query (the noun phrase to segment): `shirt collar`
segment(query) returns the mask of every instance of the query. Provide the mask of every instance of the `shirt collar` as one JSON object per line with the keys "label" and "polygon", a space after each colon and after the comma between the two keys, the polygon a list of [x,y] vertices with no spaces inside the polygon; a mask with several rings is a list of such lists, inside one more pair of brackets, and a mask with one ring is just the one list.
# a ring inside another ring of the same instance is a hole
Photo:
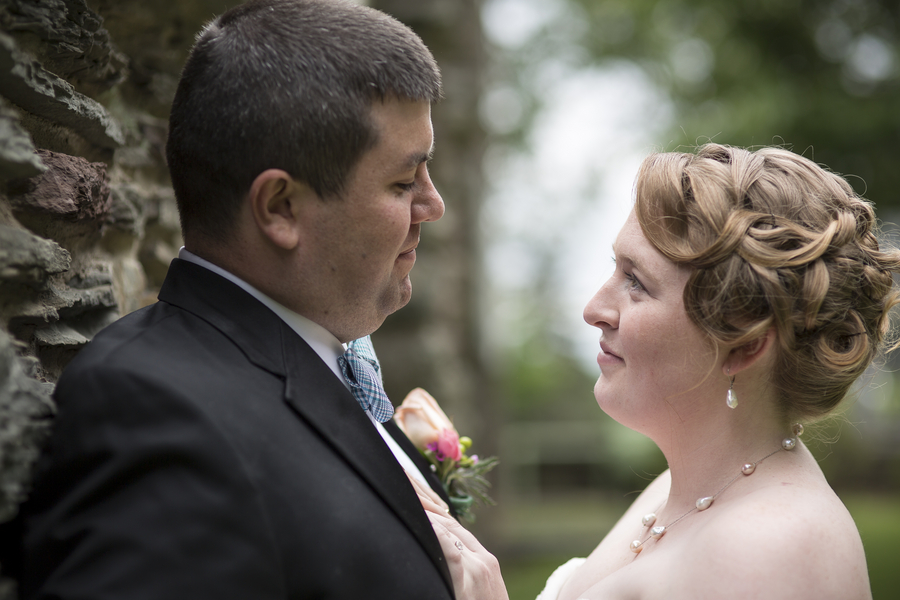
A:
{"label": "shirt collar", "polygon": [[327,329],[280,304],[237,276],[181,247],[178,254],[178,258],[201,266],[232,282],[262,303],[277,315],[309,345],[342,382],[346,384],[338,364],[338,357],[342,355],[345,350],[344,345]]}

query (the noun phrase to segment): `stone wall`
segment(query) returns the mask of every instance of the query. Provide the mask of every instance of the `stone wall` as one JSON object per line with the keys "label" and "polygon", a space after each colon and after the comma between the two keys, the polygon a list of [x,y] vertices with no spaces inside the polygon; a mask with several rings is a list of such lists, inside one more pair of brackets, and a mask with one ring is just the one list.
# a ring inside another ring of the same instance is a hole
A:
{"label": "stone wall", "polygon": [[[180,244],[177,214],[164,162],[167,114],[181,66],[195,34],[204,22],[236,2],[201,0],[159,1],[129,0],[0,0],[0,524],[12,518],[28,492],[31,469],[53,417],[52,388],[64,366],[98,330],[120,316],[154,300],[169,262]],[[0,584],[0,598],[14,598],[14,585],[8,579]]]}

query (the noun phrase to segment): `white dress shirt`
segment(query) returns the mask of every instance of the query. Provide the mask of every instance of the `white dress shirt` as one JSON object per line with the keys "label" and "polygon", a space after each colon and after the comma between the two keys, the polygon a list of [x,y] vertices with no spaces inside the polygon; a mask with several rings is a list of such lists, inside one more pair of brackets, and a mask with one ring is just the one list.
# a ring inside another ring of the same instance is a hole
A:
{"label": "white dress shirt", "polygon": [[[344,378],[337,359],[345,352],[346,348],[333,334],[318,324],[283,306],[238,277],[216,265],[194,254],[182,247],[179,251],[178,258],[201,266],[225,278],[240,287],[275,313],[308,344],[349,390],[349,385]],[[423,483],[427,484],[426,480],[415,464],[380,423],[366,411],[368,417],[402,467],[410,474]]]}

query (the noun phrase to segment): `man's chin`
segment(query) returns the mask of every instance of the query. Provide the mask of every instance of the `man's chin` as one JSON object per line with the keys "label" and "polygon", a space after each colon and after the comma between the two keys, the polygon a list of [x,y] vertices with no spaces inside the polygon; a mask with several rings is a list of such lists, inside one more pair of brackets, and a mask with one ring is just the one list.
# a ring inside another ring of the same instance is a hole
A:
{"label": "man's chin", "polygon": [[400,283],[398,287],[398,298],[395,311],[405,306],[410,302],[412,294],[412,285],[409,276],[406,276]]}
{"label": "man's chin", "polygon": [[383,304],[385,310],[384,312],[385,316],[389,315],[404,307],[410,302],[412,294],[412,288],[409,276],[407,276],[397,284],[396,293],[390,295]]}

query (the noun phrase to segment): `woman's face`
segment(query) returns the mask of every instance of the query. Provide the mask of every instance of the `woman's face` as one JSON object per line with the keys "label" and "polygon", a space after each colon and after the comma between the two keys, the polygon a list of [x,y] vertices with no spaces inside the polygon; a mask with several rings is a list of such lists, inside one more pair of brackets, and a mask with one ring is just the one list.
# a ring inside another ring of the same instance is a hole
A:
{"label": "woman's face", "polygon": [[660,418],[673,410],[682,419],[701,406],[696,400],[707,386],[714,384],[721,388],[721,376],[713,368],[716,354],[713,344],[690,320],[683,305],[683,289],[692,270],[678,266],[658,252],[645,237],[633,210],[614,243],[615,272],[587,304],[584,313],[584,320],[602,331],[597,361],[602,372],[593,390],[599,405],[609,415],[624,425],[650,435],[655,424],[669,422]]}

